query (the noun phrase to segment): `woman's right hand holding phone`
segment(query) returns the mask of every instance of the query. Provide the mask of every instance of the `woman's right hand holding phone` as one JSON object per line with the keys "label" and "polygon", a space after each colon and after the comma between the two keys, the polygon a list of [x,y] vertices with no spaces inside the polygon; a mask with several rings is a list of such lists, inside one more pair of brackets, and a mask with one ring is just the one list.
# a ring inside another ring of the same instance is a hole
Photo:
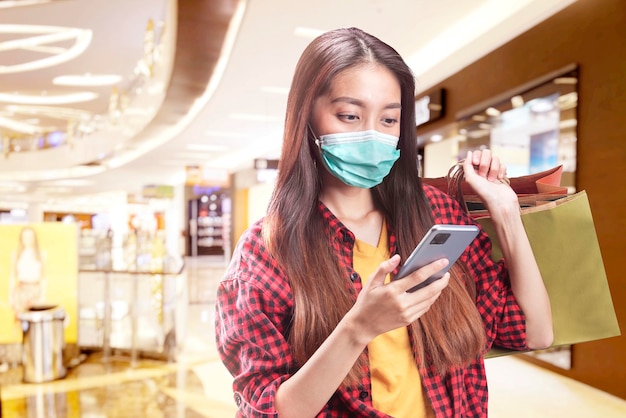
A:
{"label": "woman's right hand holding phone", "polygon": [[446,273],[441,279],[437,280],[421,289],[411,292],[407,291],[447,266],[448,260],[444,258],[429,264],[415,271],[401,280],[385,283],[386,276],[392,273],[400,261],[400,255],[395,255],[388,260],[380,264],[378,268],[369,278],[360,293],[355,304],[345,317],[350,320],[354,321],[355,338],[362,339],[361,343],[365,345],[378,335],[410,324],[426,313],[439,296],[444,288],[448,285],[450,274]]}

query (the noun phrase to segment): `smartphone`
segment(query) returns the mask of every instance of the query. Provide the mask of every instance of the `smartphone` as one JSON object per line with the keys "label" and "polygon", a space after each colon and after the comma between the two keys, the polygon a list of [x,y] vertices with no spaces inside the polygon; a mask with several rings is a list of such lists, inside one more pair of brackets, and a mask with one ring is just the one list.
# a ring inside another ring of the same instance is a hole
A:
{"label": "smartphone", "polygon": [[400,279],[422,267],[441,258],[445,258],[449,260],[449,264],[443,269],[419,284],[406,291],[413,292],[426,286],[442,277],[447,272],[478,234],[479,228],[474,225],[457,225],[437,224],[432,226],[401,267],[396,276],[396,279]]}

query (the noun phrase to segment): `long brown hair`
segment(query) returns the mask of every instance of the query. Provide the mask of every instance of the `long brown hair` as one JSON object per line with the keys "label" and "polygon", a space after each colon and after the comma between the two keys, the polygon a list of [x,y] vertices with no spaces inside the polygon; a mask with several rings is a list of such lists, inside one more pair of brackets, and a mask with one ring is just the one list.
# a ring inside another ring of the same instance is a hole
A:
{"label": "long brown hair", "polygon": [[[279,262],[288,278],[293,293],[294,311],[288,337],[294,357],[300,367],[308,360],[354,304],[355,296],[345,270],[339,264],[337,255],[332,252],[331,241],[336,238],[327,234],[317,205],[322,181],[309,132],[307,128],[315,99],[327,92],[334,77],[343,70],[365,63],[375,62],[385,66],[396,76],[402,91],[401,104],[400,157],[389,174],[381,184],[372,189],[374,201],[397,236],[398,252],[404,260],[434,221],[429,203],[423,191],[418,173],[414,102],[414,78],[409,68],[395,50],[378,39],[356,28],[330,31],[318,37],[306,48],[297,64],[288,99],[283,144],[277,180],[263,228],[265,240],[271,253]],[[474,360],[484,349],[485,339],[483,325],[475,305],[473,278],[461,267],[453,266],[451,282],[428,312],[410,326],[411,340],[421,364],[431,366],[440,374]],[[353,383],[362,373],[365,358],[361,356],[346,379],[346,383]]]}

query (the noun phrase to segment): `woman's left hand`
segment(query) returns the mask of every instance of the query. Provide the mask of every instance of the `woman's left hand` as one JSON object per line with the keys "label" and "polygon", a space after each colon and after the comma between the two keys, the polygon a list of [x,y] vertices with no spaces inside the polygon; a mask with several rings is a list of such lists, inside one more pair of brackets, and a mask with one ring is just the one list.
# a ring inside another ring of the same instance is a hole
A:
{"label": "woman's left hand", "polygon": [[506,169],[496,157],[488,150],[469,152],[463,164],[465,178],[486,206],[493,223],[503,257],[506,261],[511,288],[525,318],[527,344],[531,349],[546,348],[553,343],[552,315],[550,301],[542,277],[521,219],[519,202],[516,194],[505,179]]}
{"label": "woman's left hand", "polygon": [[490,150],[483,150],[481,151],[469,151],[463,165],[465,179],[475,191],[486,206],[490,213],[501,208],[505,209],[518,208],[519,206],[517,195],[511,188],[506,180],[506,167],[500,161],[498,157],[494,156]]}

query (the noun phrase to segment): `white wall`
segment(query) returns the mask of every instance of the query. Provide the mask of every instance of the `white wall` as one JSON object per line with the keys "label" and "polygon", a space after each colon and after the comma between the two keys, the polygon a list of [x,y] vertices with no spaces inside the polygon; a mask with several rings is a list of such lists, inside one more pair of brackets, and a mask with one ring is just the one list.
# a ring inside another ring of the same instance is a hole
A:
{"label": "white wall", "polygon": [[434,178],[446,176],[450,168],[457,163],[458,147],[458,140],[455,138],[450,138],[436,142],[427,144],[424,149],[424,170],[423,177],[430,178]]}
{"label": "white wall", "polygon": [[250,224],[251,224],[266,214],[267,207],[271,197],[274,187],[274,182],[270,182],[266,183],[260,183],[249,188],[248,193],[248,219]]}

